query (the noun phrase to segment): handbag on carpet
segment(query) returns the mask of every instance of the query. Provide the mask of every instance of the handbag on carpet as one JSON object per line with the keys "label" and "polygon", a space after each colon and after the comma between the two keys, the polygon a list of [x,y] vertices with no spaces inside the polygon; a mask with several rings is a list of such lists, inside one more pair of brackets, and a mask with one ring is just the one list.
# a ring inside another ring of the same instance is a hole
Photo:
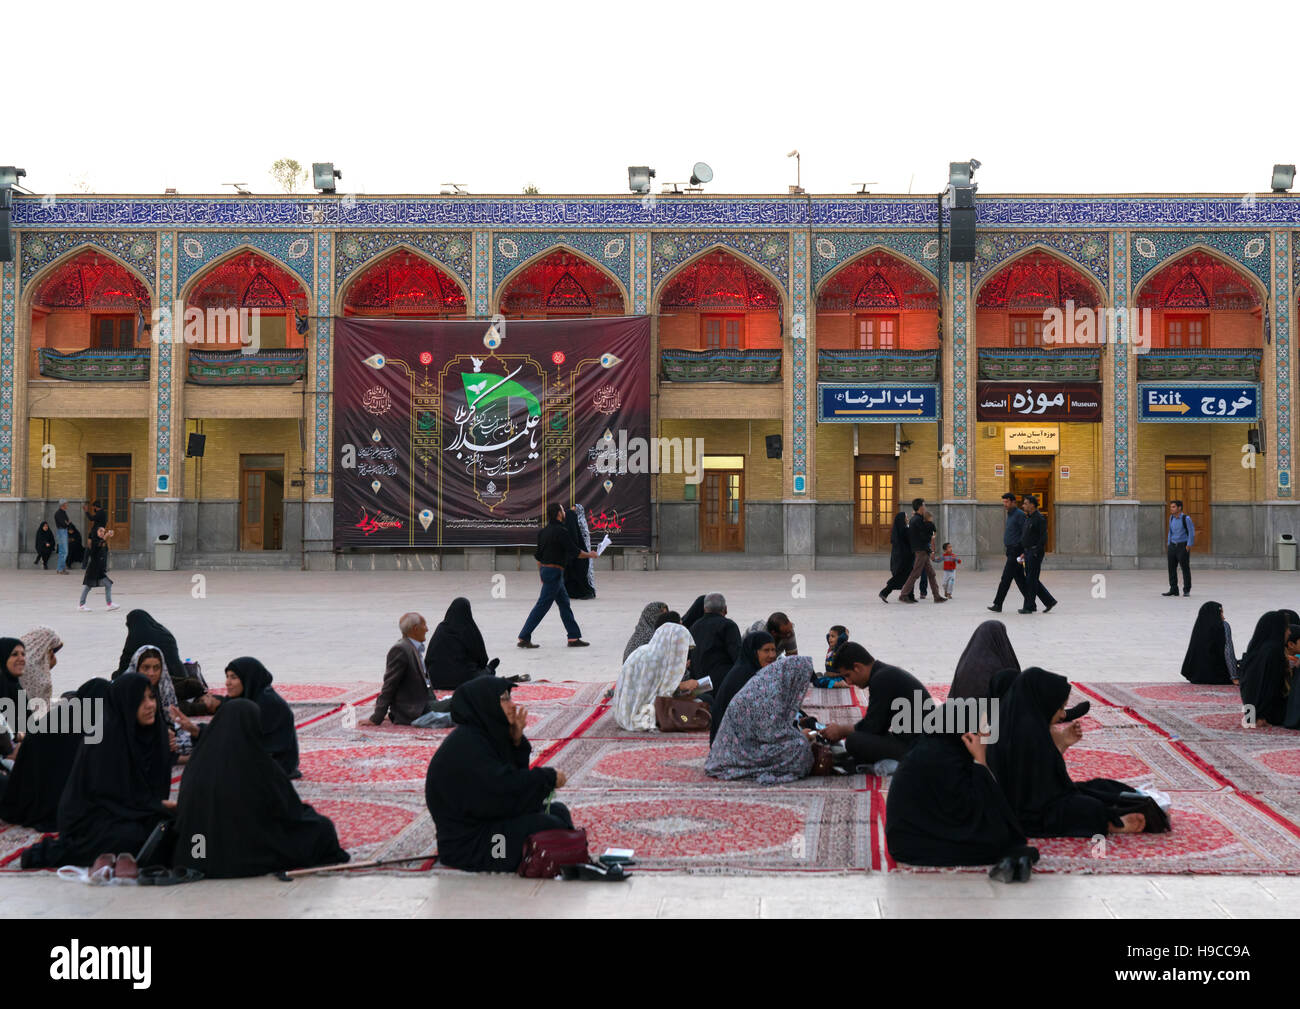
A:
{"label": "handbag on carpet", "polygon": [[590,862],[586,830],[580,828],[571,830],[565,829],[546,830],[532,834],[525,840],[522,859],[518,868],[518,875],[525,878],[554,878],[566,867]]}
{"label": "handbag on carpet", "polygon": [[813,776],[825,776],[833,773],[835,766],[834,754],[831,747],[823,743],[813,742],[812,747],[814,760],[812,769],[810,773]]}
{"label": "handbag on carpet", "polygon": [[684,732],[707,731],[711,724],[711,716],[709,707],[701,701],[689,698],[657,697],[654,705],[657,728],[662,732]]}

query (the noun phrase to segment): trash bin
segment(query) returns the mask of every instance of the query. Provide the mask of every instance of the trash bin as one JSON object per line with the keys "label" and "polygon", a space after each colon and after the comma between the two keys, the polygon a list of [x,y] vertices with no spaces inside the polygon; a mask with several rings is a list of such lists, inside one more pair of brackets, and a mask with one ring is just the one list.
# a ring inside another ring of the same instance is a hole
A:
{"label": "trash bin", "polygon": [[1276,542],[1277,562],[1276,569],[1280,571],[1297,571],[1297,551],[1298,545],[1292,534],[1281,534]]}
{"label": "trash bin", "polygon": [[[154,543],[153,571],[175,571],[175,553],[176,545],[169,534],[159,534]],[[1294,570],[1295,557],[1293,545],[1292,552],[1292,565]]]}

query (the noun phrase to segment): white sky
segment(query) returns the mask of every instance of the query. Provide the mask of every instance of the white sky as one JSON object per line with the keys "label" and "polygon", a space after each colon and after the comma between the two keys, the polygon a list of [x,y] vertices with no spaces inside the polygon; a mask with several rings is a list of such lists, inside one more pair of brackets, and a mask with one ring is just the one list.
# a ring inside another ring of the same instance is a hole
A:
{"label": "white sky", "polygon": [[947,182],[947,162],[978,157],[981,193],[1172,192],[1267,192],[1273,163],[1300,161],[1296,72],[1300,2],[1120,2],[880,3],[856,2],[619,4],[609,0],[329,3],[325,2],[91,3],[75,0],[37,14],[40,31],[20,30],[11,40],[10,79],[21,83],[6,103],[0,162],[27,168],[26,186],[37,193],[77,191],[79,181],[95,192],[231,192],[222,182],[247,182],[254,192],[276,192],[267,169],[277,157],[334,162],[343,172],[339,193],[437,193],[442,182],[463,182],[473,194],[518,192],[531,181],[545,193],[626,193],[626,166],[648,163],[663,181],[685,181],[697,159],[713,167],[712,193],[781,193],[795,178],[794,147],[802,152],[802,183],[812,193],[842,193],[867,180],[872,192],[933,193]]}

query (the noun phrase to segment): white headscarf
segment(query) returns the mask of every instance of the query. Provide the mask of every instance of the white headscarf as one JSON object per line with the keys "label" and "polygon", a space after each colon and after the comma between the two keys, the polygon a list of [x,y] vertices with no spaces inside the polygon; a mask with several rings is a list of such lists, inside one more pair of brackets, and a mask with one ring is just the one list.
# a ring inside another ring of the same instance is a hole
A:
{"label": "white headscarf", "polygon": [[613,702],[616,723],[625,730],[646,731],[656,729],[654,702],[656,698],[672,696],[682,680],[692,639],[690,631],[680,624],[670,623],[658,627],[649,643],[634,650],[624,663],[615,687]]}
{"label": "white headscarf", "polygon": [[52,681],[50,669],[50,655],[52,651],[62,647],[63,643],[55,631],[45,626],[36,626],[21,637],[27,657],[25,672],[21,679],[21,686],[29,701],[39,698],[48,705],[52,698]]}

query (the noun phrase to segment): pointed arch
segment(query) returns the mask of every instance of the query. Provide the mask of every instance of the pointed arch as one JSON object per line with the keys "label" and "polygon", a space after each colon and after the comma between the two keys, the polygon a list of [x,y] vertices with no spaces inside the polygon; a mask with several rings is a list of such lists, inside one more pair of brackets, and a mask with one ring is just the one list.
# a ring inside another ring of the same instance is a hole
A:
{"label": "pointed arch", "polygon": [[[542,265],[547,260],[559,255],[571,256],[592,269],[613,285],[619,297],[621,305],[618,314],[626,314],[631,300],[626,286],[612,271],[588,255],[568,243],[560,242],[539,251],[523,260],[501,278],[493,294],[493,313],[510,314],[505,303],[511,287],[519,282],[531,270]],[[554,283],[548,285],[545,297],[549,299],[551,291],[563,276],[563,272]],[[577,281],[579,287],[591,300],[593,292]],[[544,301],[536,311],[544,311],[548,303]],[[557,304],[556,310],[563,310]]]}
{"label": "pointed arch", "polygon": [[[1058,273],[1058,278],[1063,274],[1071,278],[1069,289],[1063,290],[1058,280],[1055,292],[1044,292],[1051,299],[1045,302],[1049,307],[1059,307],[1065,300],[1074,300],[1078,307],[1103,308],[1110,302],[1108,293],[1087,269],[1058,250],[1044,244],[1036,242],[1018,251],[989,271],[975,285],[971,300],[976,308],[1004,308],[1008,306],[987,304],[1001,285],[1005,286],[1018,266],[1023,270],[1028,261],[1035,262],[1050,260]],[[1084,292],[1090,297],[1085,301],[1078,296]]]}
{"label": "pointed arch", "polygon": [[[296,285],[297,294],[301,295],[301,307],[307,311],[311,303],[311,294],[302,278],[281,260],[262,249],[248,243],[242,243],[224,252],[195,271],[178,292],[178,299],[187,304],[206,281],[210,282],[216,272],[233,261],[249,254],[256,259],[264,260]],[[290,304],[299,305],[299,298],[284,289],[287,285],[282,282],[276,286]]]}
{"label": "pointed arch", "polygon": [[140,285],[148,296],[151,304],[157,297],[152,283],[136,268],[120,257],[98,245],[87,242],[70,249],[43,267],[30,277],[24,279],[22,287],[22,315],[29,316],[35,295],[52,276],[80,256],[89,253],[103,257],[124,270]]}
{"label": "pointed arch", "polygon": [[[873,279],[873,275],[879,273],[898,298],[900,307],[937,310],[939,291],[938,281],[929,272],[894,249],[878,243],[863,250],[837,266],[818,283],[815,293],[817,310],[832,310],[833,291],[855,272],[863,273],[862,284],[852,284],[855,292]],[[908,307],[907,301],[918,302]],[[835,305],[842,310],[845,306]]]}
{"label": "pointed arch", "polygon": [[[1216,249],[1203,243],[1195,243],[1167,257],[1149,270],[1133,292],[1132,303],[1139,308],[1159,308],[1152,300],[1157,290],[1166,286],[1170,278],[1169,273],[1185,261],[1197,257],[1213,261],[1213,265],[1230,274],[1253,295],[1253,304],[1248,306],[1250,310],[1261,309],[1267,303],[1268,292],[1253,272]],[[1198,275],[1196,283],[1204,289],[1204,284]],[[1215,292],[1207,291],[1207,296],[1212,300]]]}
{"label": "pointed arch", "polygon": [[656,313],[662,306],[665,294],[682,274],[720,252],[737,261],[742,267],[754,271],[770,286],[775,297],[771,309],[783,314],[786,302],[786,294],[782,283],[778,277],[755,259],[732,247],[721,243],[713,243],[697,252],[676,266],[655,286],[654,303]]}
{"label": "pointed arch", "polygon": [[[387,260],[400,254],[416,258],[438,272],[443,292],[443,302],[448,302],[445,293],[448,284],[458,293],[464,314],[468,315],[472,297],[469,288],[449,265],[432,256],[426,251],[405,242],[399,242],[380,251],[356,266],[336,292],[334,301],[335,315],[341,317],[347,314],[348,302],[355,294],[363,278]],[[448,307],[447,312],[454,313],[455,307]]]}

